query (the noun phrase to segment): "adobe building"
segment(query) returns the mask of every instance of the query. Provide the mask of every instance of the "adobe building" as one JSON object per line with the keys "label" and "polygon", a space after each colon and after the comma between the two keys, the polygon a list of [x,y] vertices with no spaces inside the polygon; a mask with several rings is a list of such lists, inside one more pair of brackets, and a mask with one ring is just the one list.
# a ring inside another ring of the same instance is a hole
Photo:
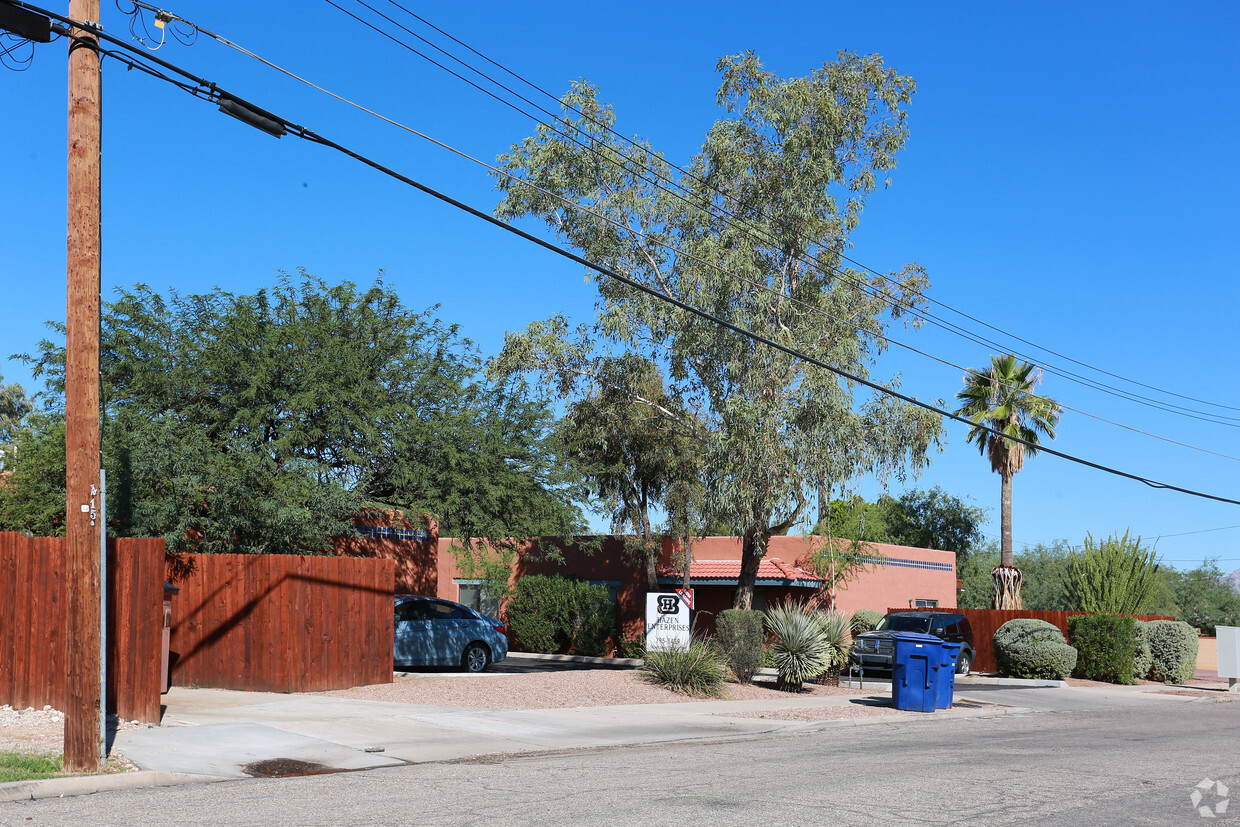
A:
{"label": "adobe building", "polygon": [[[396,560],[396,593],[429,595],[459,602],[492,615],[499,608],[488,602],[484,581],[462,574],[452,547],[456,540],[437,536],[437,524],[426,518],[410,520],[390,512],[373,511],[359,517],[355,526],[360,536],[336,538],[336,553],[351,556],[376,556]],[[856,578],[837,587],[834,596],[836,609],[849,614],[859,609],[885,610],[897,607],[955,608],[959,586],[954,553],[872,542],[873,560]],[[532,545],[516,553],[509,585],[530,574],[559,574],[608,585],[616,605],[621,637],[635,640],[643,634],[647,586],[645,567],[628,552],[622,537],[595,537],[556,547],[561,559],[555,560]],[[803,567],[807,558],[826,538],[807,536],[773,536],[758,569],[753,608],[762,609],[788,600],[824,602],[824,580]],[[690,584],[694,591],[694,627],[698,632],[712,633],[718,612],[730,608],[740,572],[741,540],[735,537],[706,537],[693,540]],[[671,565],[680,555],[679,545],[665,541],[658,570],[661,591],[682,587],[683,571]]]}

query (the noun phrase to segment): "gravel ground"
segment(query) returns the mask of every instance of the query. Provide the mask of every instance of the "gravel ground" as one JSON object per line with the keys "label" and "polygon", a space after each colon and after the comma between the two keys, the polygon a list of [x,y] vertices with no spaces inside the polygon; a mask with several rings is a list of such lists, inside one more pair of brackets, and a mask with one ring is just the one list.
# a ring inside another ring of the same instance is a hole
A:
{"label": "gravel ground", "polygon": [[[50,707],[17,709],[9,705],[0,706],[0,752],[7,751],[59,755],[63,754],[64,713]],[[108,761],[107,772],[137,771],[138,767],[119,754],[114,754]],[[141,729],[147,726],[137,721],[119,721],[113,716],[108,717],[108,731]]]}
{"label": "gravel ground", "polygon": [[[639,672],[610,669],[575,669],[516,675],[422,675],[398,677],[390,684],[378,684],[315,694],[370,700],[501,711],[510,710],[692,702],[703,700],[674,692],[644,681]],[[797,695],[775,690],[774,683],[759,680],[749,685],[727,683],[722,700],[786,700],[790,698],[832,695],[866,696],[873,693],[849,688],[808,685]],[[849,703],[843,710],[858,709],[854,714],[874,714],[871,708]]]}

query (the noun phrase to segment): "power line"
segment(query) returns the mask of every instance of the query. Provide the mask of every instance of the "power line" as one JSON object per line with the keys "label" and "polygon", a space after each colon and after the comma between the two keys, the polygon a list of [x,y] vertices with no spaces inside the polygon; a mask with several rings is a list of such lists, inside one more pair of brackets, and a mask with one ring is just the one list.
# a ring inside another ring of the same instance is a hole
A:
{"label": "power line", "polygon": [[1184,536],[1236,529],[1240,529],[1240,525],[1228,526],[1167,534],[1160,534],[1155,539]]}
{"label": "power line", "polygon": [[[1080,366],[1128,383],[1171,396],[1226,410],[1240,411],[1240,407],[1217,403],[1162,389],[1094,366],[1022,338],[928,296],[923,296],[927,301],[1001,334]],[[1228,424],[1218,419],[1240,422],[1240,418],[1214,415],[1192,416],[1191,409],[1125,391],[1048,364],[1041,364],[1045,371],[1140,404],[1146,404],[1169,413],[1177,413],[1217,424]],[[596,124],[619,139],[640,148],[636,142],[612,128],[593,120],[558,97],[431,23],[394,0],[388,0],[390,4],[567,109]],[[362,0],[356,0],[359,4],[499,87],[567,126],[572,125],[471,65],[400,24]],[[904,302],[907,312],[972,341],[1003,352],[1013,352],[1010,348],[980,336]],[[326,1],[345,13],[490,96],[499,99],[495,95],[400,41],[354,14],[343,9],[333,0]],[[837,254],[843,259],[882,279],[895,284],[891,277],[872,268],[837,250]],[[671,167],[707,186],[706,182],[678,165],[668,162]],[[824,264],[812,255],[813,262],[844,276],[844,271]],[[1014,351],[1017,356],[1028,361],[1035,361],[1032,357]],[[751,230],[759,230],[742,218],[741,223]],[[522,112],[545,126],[551,126],[537,117]],[[722,210],[732,220],[738,219],[733,213]],[[724,193],[718,193],[731,201],[736,199]],[[520,110],[510,102],[502,101],[508,106]]]}
{"label": "power line", "polygon": [[[1139,386],[1183,399],[1229,410],[1240,411],[1240,407],[1224,405],[1169,391],[1118,375],[1077,360],[1022,338],[961,311],[947,304],[927,296],[928,301],[994,331],[1078,365]],[[387,0],[390,4],[397,7],[410,16],[514,78],[564,106],[563,101],[552,93],[437,26],[394,0]],[[875,275],[887,279],[886,275],[842,253],[841,258]],[[617,137],[627,141],[627,137],[617,131],[608,129]],[[580,111],[573,109],[577,114],[585,116]],[[673,165],[674,168],[684,170]]]}
{"label": "power line", "polygon": [[[332,6],[353,19],[484,94],[541,124],[567,140],[571,141],[605,162],[615,164],[615,160],[600,153],[595,148],[521,108],[446,66],[391,34],[341,6],[333,0],[325,0]],[[910,302],[899,300],[893,295],[880,291],[863,281],[852,276],[844,269],[821,261],[817,256],[810,254],[809,259],[826,271],[838,275],[846,281],[851,281],[861,290],[890,305],[895,305],[922,321],[928,321],[968,340],[995,350],[1004,351],[1009,349],[999,343],[982,337],[920,309]],[[1240,427],[1240,419],[1201,412],[1194,413],[1190,409],[1141,396],[1043,364],[1044,370],[1088,387],[1166,412],[1229,427]],[[394,20],[363,0],[356,0],[359,4],[378,15],[389,23],[430,46],[471,71],[541,112],[553,120],[572,130],[580,132],[580,128],[535,103],[524,96]],[[195,28],[226,45],[252,57],[294,78],[399,127],[409,129],[391,119],[353,103],[334,93],[310,83],[225,39],[191,22],[137,0],[131,0],[136,15],[139,7],[156,13],[158,19],[178,21]],[[688,192],[682,184],[661,174],[618,149],[618,154],[626,160],[642,164],[641,172],[635,172],[638,178],[686,203],[691,203],[679,192],[673,192],[664,183],[684,192]],[[558,103],[563,107],[576,113],[613,135],[645,152],[645,148],[611,128],[595,121],[570,105],[561,101],[549,92],[505,68],[466,44],[460,44],[489,62],[497,66]],[[736,227],[738,220],[750,234],[767,243],[775,243],[773,239],[762,229],[722,208],[718,209],[725,215],[724,222]],[[890,277],[848,257],[839,250],[834,250],[835,254],[882,279],[895,284]],[[1128,426],[1119,425],[1135,432],[1207,453],[1217,453],[1148,433]],[[392,0],[388,0],[393,5],[456,42],[461,42]],[[408,130],[464,157],[470,157],[446,145],[414,130]],[[670,167],[705,185],[704,181],[692,173],[668,161]],[[793,297],[784,295],[763,284],[764,289],[778,294],[781,299],[796,301]],[[497,174],[512,178],[513,176],[488,164],[483,164]],[[932,303],[947,306],[923,294],[923,298]],[[679,255],[686,255],[670,245],[663,245]],[[735,197],[713,190],[731,201],[735,201]],[[1085,414],[1105,422],[1111,421],[1089,414]],[[529,182],[515,178],[527,186],[534,186]],[[1015,354],[1032,361],[1032,357],[1021,354]],[[553,193],[546,193],[555,198],[563,198]],[[985,323],[979,322],[995,330],[1001,330]],[[1206,402],[1217,407],[1228,407]],[[584,209],[579,205],[573,204],[577,209]],[[631,228],[622,228],[631,232]],[[597,213],[590,213],[600,218]],[[1049,349],[1041,348],[1052,353]],[[471,158],[478,163],[483,163]]]}
{"label": "power line", "polygon": [[[192,22],[161,10],[157,13],[162,19],[178,22],[285,75],[378,119],[414,135],[513,182],[527,187],[603,221],[616,228],[729,276],[760,291],[764,291],[803,308],[809,313],[851,326],[856,332],[863,332],[855,323],[830,313],[822,308],[792,296],[787,296],[765,283],[748,279],[743,275],[684,251],[647,233],[635,230],[608,216],[475,157],[429,135],[386,116],[310,81],[272,62],[228,39]],[[1064,409],[1134,433],[1181,447],[1233,461],[1240,461],[1240,457],[1236,457],[1152,433],[1067,405],[1060,405]],[[882,333],[870,331],[866,333],[889,345],[893,345],[966,373],[971,369],[933,355]],[[131,0],[136,8],[153,8],[137,0]],[[135,26],[131,23],[130,29],[132,34]],[[142,43],[143,38],[135,36]]]}
{"label": "power line", "polygon": [[[83,30],[184,77],[195,85],[191,92],[187,84],[173,81],[175,85],[195,96],[222,105],[230,102],[234,107],[271,120],[286,134],[333,149],[388,176],[505,231],[649,296],[762,345],[857,384],[966,425],[1080,465],[1161,489],[1240,506],[1240,501],[1157,481],[1097,463],[1019,438],[1005,434],[848,372],[725,320],[607,267],[601,265],[505,222],[312,131],[264,110],[202,78],[113,37],[94,24],[71,19],[18,0],[0,0],[5,3],[23,7]],[[134,58],[117,57],[133,68],[142,68]],[[92,41],[69,35],[80,45],[94,48]],[[157,78],[168,79],[163,74],[148,67],[146,71]],[[228,112],[245,120],[239,112]]]}

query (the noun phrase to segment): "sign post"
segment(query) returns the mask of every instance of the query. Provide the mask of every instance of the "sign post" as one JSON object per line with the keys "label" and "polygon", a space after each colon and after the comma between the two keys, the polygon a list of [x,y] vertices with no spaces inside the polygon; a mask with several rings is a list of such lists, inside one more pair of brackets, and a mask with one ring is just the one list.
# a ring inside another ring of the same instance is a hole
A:
{"label": "sign post", "polygon": [[692,589],[681,589],[674,592],[647,592],[646,617],[646,651],[658,649],[677,649],[688,650],[691,630],[690,615],[692,604]]}

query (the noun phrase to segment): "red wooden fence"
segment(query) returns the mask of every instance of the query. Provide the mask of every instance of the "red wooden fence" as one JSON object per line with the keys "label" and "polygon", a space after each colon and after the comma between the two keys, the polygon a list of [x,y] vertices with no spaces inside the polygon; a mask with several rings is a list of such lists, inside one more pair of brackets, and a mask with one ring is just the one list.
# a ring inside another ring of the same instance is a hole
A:
{"label": "red wooden fence", "polygon": [[[1031,618],[1044,620],[1056,626],[1068,636],[1068,617],[1086,613],[1077,611],[1003,610],[951,608],[929,608],[915,610],[957,613],[965,615],[972,629],[976,657],[972,669],[981,672],[996,672],[998,668],[993,646],[993,634],[1007,621],[1020,618]],[[1173,619],[1161,616],[1136,615],[1139,620]],[[888,612],[910,612],[908,607],[888,609]]]}
{"label": "red wooden fence", "polygon": [[289,692],[325,690],[392,681],[393,670],[393,608],[395,565],[392,560],[280,555],[185,554],[168,568],[180,590],[172,600],[171,668],[173,683],[243,690]]}
{"label": "red wooden fence", "polygon": [[[16,532],[0,532],[0,701],[21,708],[48,705],[64,710],[66,701],[65,670],[65,551],[63,538],[32,538]],[[161,681],[160,670],[164,544],[162,540],[123,539],[108,542],[108,708],[124,719],[159,722]]]}

